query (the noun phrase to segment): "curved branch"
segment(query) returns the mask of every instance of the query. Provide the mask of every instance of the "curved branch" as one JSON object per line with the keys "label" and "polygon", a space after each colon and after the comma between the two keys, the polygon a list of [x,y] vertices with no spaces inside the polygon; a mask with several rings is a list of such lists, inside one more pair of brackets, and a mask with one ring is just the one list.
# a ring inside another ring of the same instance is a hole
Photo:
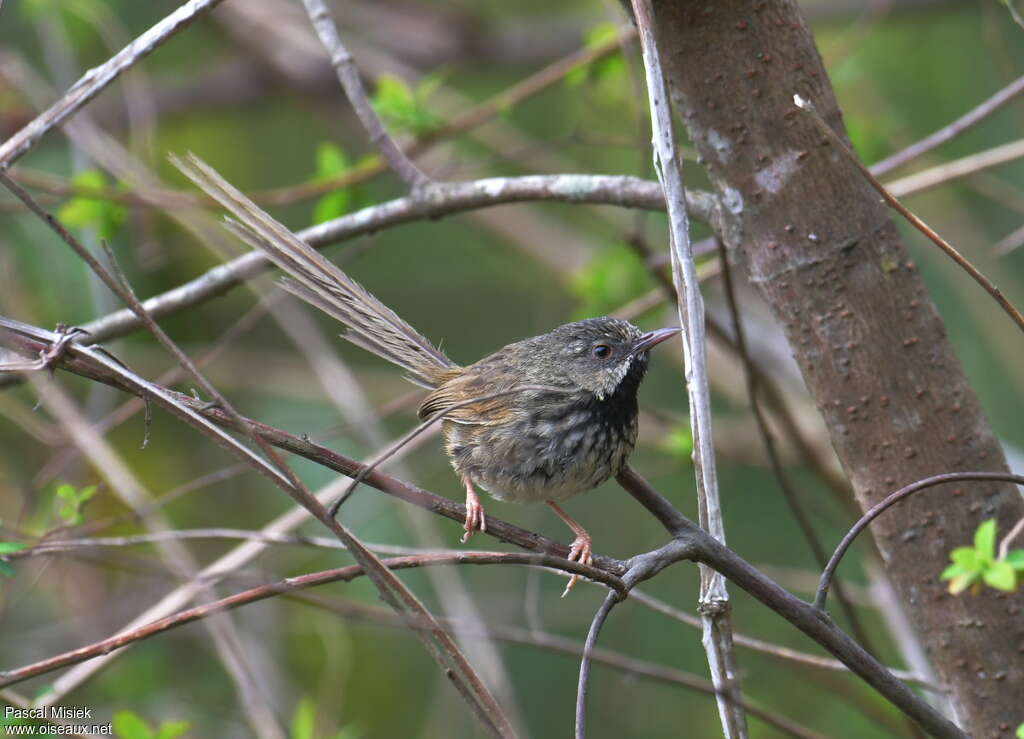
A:
{"label": "curved branch", "polygon": [[585,739],[585,731],[586,701],[588,693],[588,685],[593,652],[595,648],[599,633],[612,609],[621,599],[620,595],[614,592],[609,592],[594,616],[584,646],[580,667],[575,714],[575,739]]}
{"label": "curved branch", "polygon": [[994,481],[1011,482],[1024,486],[1024,476],[1009,473],[989,472],[957,472],[941,474],[922,479],[904,487],[889,495],[871,508],[859,519],[843,538],[832,555],[823,572],[814,598],[814,607],[824,611],[829,587],[836,569],[845,553],[859,534],[878,516],[892,506],[910,495],[943,483],[962,481]]}

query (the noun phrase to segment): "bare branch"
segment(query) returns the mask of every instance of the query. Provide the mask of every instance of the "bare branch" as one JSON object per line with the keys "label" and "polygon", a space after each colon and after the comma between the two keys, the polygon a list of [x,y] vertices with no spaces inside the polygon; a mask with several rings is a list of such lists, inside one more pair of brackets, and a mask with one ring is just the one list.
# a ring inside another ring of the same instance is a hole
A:
{"label": "bare branch", "polygon": [[392,169],[410,189],[414,191],[431,183],[430,179],[411,161],[388,133],[380,117],[368,99],[362,84],[358,70],[351,55],[342,43],[336,26],[323,0],[302,0],[315,30],[330,57],[331,63],[348,98],[373,143]]}
{"label": "bare branch", "polygon": [[[669,216],[673,280],[677,294],[686,372],[686,385],[689,397],[700,524],[716,539],[724,544],[725,536],[718,491],[717,472],[713,441],[709,383],[707,378],[704,308],[691,247],[681,158],[676,147],[668,90],[663,74],[654,27],[654,12],[651,0],[631,0],[640,37],[649,97],[655,166],[664,191]],[[725,580],[718,572],[704,567],[702,571],[699,603],[704,625],[703,638],[713,682],[720,693],[716,698],[721,721],[726,739],[743,739],[749,734],[739,688],[729,613],[729,598]]]}
{"label": "bare branch", "polygon": [[0,168],[5,168],[30,149],[47,132],[75,113],[107,86],[119,77],[121,73],[146,56],[177,32],[185,28],[200,15],[216,7],[222,0],[189,0],[134,40],[120,52],[101,65],[88,71],[58,100],[49,108],[0,145]]}
{"label": "bare branch", "polygon": [[995,112],[1024,92],[1024,75],[993,95],[959,118],[928,136],[879,162],[871,165],[870,170],[875,176],[880,177],[906,164],[958,136]]}

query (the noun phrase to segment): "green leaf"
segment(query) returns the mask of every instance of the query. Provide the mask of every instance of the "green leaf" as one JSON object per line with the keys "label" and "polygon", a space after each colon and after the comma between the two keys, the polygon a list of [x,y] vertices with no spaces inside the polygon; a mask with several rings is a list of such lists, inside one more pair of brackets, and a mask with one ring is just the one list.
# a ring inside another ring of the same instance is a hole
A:
{"label": "green leaf", "polygon": [[1019,739],[1024,739],[1024,723],[1023,723],[1017,728],[1016,735]]}
{"label": "green leaf", "polygon": [[941,574],[940,579],[946,580],[961,575],[976,573],[974,569],[967,569],[958,564],[951,564]]}
{"label": "green leaf", "polygon": [[156,739],[176,739],[188,732],[191,727],[190,721],[169,721],[161,724],[156,733]]}
{"label": "green leaf", "polygon": [[77,502],[81,505],[87,502],[94,496],[98,489],[96,485],[91,485],[81,489],[78,493]]}
{"label": "green leaf", "polygon": [[57,496],[73,503],[77,498],[77,492],[74,486],[66,483],[59,486],[56,491]]}
{"label": "green leaf", "polygon": [[618,38],[618,31],[616,26],[610,22],[596,25],[588,30],[585,35],[585,47],[592,50],[602,46]]}
{"label": "green leaf", "polygon": [[16,573],[13,567],[8,563],[0,559],[0,576],[9,577],[14,577]]}
{"label": "green leaf", "polygon": [[649,288],[650,282],[647,269],[638,255],[625,245],[613,245],[601,249],[585,267],[572,276],[569,287],[581,303],[574,315],[578,318],[602,315],[645,292]]}
{"label": "green leaf", "polygon": [[115,713],[112,722],[115,734],[122,739],[155,739],[155,735],[149,726],[142,718],[132,711],[124,710]]}
{"label": "green leaf", "polygon": [[1017,549],[1009,552],[1004,561],[1011,565],[1016,571],[1024,571],[1024,549]]}
{"label": "green leaf", "polygon": [[985,583],[994,588],[1008,592],[1012,592],[1016,587],[1016,574],[1014,569],[1010,564],[1005,561],[995,561],[987,568],[983,574],[983,579]]}
{"label": "green leaf", "polygon": [[376,87],[373,97],[373,105],[389,127],[396,130],[422,134],[434,129],[439,125],[441,119],[428,111],[424,105],[426,96],[437,86],[436,78],[429,75],[421,81],[415,93],[402,78],[389,75],[382,75],[376,79]]}
{"label": "green leaf", "polygon": [[979,560],[984,563],[992,562],[995,558],[996,522],[993,518],[982,523],[978,528],[975,534],[974,540],[974,544]]}
{"label": "green leaf", "polygon": [[672,455],[679,458],[687,461],[691,461],[694,446],[693,441],[692,432],[689,426],[680,425],[674,428],[665,438],[662,443],[662,447]]}
{"label": "green leaf", "polygon": [[[67,226],[80,229],[93,228],[100,239],[109,240],[113,238],[127,217],[127,209],[119,203],[99,197],[86,195],[75,195],[58,212],[58,218]],[[108,186],[107,180],[99,170],[84,170],[72,177],[72,183],[78,187],[94,189],[102,189]]]}
{"label": "green leaf", "polygon": [[972,547],[958,547],[951,552],[950,557],[952,561],[966,571],[977,571],[981,569],[981,564],[977,555],[977,551]]}
{"label": "green leaf", "polygon": [[978,577],[978,573],[967,573],[952,578],[948,588],[949,592],[954,595],[958,595],[972,585]]}
{"label": "green leaf", "polygon": [[314,735],[316,713],[313,701],[308,697],[303,697],[299,702],[294,713],[291,724],[291,735],[290,739],[313,739]]}
{"label": "green leaf", "polygon": [[0,557],[27,548],[27,545],[19,542],[6,542],[0,541]]}
{"label": "green leaf", "polygon": [[[332,180],[343,174],[351,168],[343,150],[335,144],[328,142],[322,142],[317,146],[316,157],[316,173],[314,181],[319,182]],[[339,189],[325,194],[315,203],[312,222],[317,224],[339,217],[350,209],[351,193],[350,189]]]}
{"label": "green leaf", "polygon": [[347,158],[343,150],[338,146],[330,142],[322,142],[317,146],[316,155],[316,182],[331,179],[345,172],[349,166]]}

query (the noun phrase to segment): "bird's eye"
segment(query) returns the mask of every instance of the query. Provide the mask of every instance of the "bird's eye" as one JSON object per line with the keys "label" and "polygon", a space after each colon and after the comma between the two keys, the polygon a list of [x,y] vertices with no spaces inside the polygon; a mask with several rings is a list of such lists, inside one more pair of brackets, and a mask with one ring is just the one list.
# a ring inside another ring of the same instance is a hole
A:
{"label": "bird's eye", "polygon": [[600,343],[602,344],[596,344],[592,349],[592,355],[597,358],[602,359],[606,359],[612,355],[612,347],[607,344]]}

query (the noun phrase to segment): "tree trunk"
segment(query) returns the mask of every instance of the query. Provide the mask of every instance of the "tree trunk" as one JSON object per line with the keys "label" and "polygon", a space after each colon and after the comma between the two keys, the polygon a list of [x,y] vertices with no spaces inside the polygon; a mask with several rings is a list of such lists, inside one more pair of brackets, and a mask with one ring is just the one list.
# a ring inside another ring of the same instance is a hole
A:
{"label": "tree trunk", "polygon": [[[864,510],[904,484],[945,471],[1005,471],[1004,457],[949,342],[938,314],[886,208],[857,171],[792,103],[794,93],[812,102],[828,123],[844,137],[841,114],[815,44],[795,3],[785,0],[694,2],[690,0],[661,0],[656,7],[658,27],[673,99],[721,199],[726,243],[780,320],[809,387],[829,427],[832,441]],[[941,678],[948,684],[961,727],[976,738],[1009,737],[1024,718],[1024,617],[1024,594],[1004,595],[988,589],[976,596],[949,596],[939,578],[952,548],[970,543],[977,525],[996,516],[1003,534],[1024,514],[1022,498],[1012,485],[967,483],[934,488],[904,501],[882,515],[871,527],[884,560]]]}

